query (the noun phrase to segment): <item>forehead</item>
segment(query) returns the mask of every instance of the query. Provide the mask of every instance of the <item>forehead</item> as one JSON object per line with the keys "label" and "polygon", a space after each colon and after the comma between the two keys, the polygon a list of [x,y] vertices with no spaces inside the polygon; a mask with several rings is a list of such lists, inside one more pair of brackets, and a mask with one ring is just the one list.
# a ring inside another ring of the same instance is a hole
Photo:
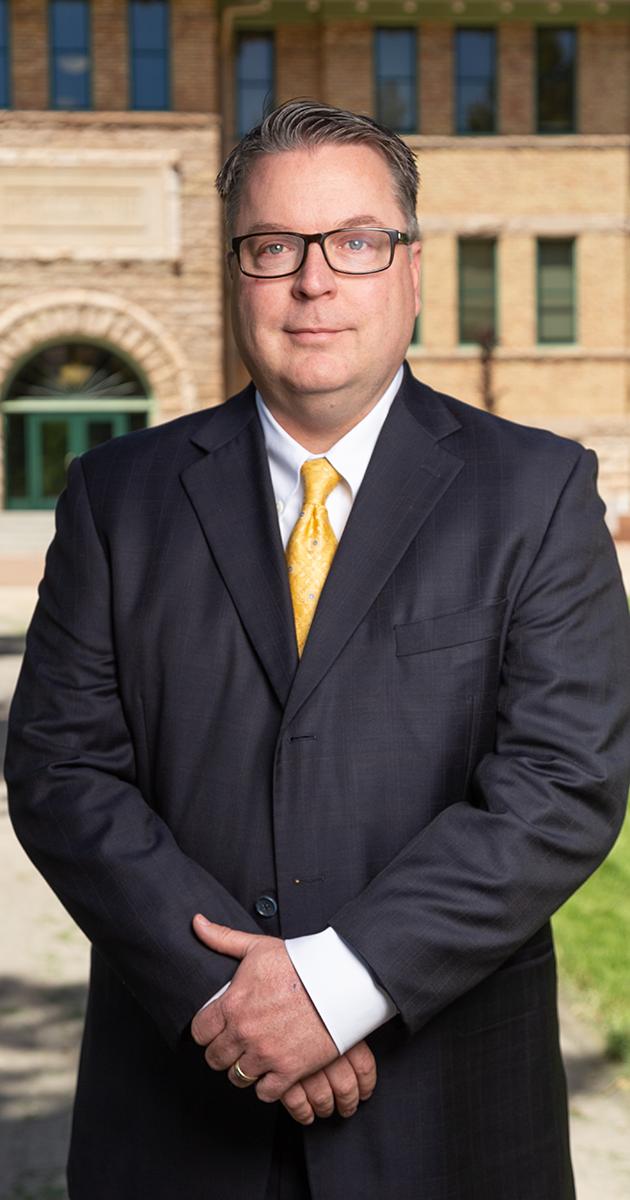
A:
{"label": "forehead", "polygon": [[399,225],[403,217],[389,166],[380,151],[366,144],[327,144],[306,149],[292,150],[262,155],[253,163],[245,183],[238,209],[235,232],[242,234],[264,225],[313,233],[355,220],[358,214],[378,224]]}

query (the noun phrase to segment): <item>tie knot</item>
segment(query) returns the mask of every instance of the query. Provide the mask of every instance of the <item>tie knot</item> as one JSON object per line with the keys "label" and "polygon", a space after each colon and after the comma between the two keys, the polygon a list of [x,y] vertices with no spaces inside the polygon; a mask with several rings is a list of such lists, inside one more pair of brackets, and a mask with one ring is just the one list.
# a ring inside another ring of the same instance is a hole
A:
{"label": "tie knot", "polygon": [[304,483],[304,504],[323,505],[334,487],[339,483],[342,478],[326,458],[322,457],[305,461],[302,466],[301,472]]}

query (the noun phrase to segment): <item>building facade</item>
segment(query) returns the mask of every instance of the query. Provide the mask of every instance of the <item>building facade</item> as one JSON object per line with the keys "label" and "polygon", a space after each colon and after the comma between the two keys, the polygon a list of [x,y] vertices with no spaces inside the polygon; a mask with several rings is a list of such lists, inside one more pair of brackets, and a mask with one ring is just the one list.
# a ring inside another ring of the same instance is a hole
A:
{"label": "building facade", "polygon": [[52,507],[70,457],[110,436],[221,401],[242,383],[243,374],[225,325],[224,236],[213,181],[225,153],[267,107],[295,96],[310,96],[375,115],[401,132],[417,153],[422,180],[419,215],[423,238],[422,311],[408,355],[413,369],[425,382],[506,417],[575,436],[598,451],[611,527],[620,535],[630,531],[630,7],[627,0],[272,0],[233,5],[204,0],[0,0],[0,407],[2,411],[2,505],[14,509]]}

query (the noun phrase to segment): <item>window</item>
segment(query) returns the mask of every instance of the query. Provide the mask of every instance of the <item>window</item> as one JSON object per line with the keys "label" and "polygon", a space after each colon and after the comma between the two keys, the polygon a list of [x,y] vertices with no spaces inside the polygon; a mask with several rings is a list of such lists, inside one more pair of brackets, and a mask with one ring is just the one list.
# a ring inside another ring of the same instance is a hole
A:
{"label": "window", "polygon": [[84,0],[51,0],[49,12],[51,57],[51,104],[56,109],[86,109],[90,107],[90,58],[89,35],[89,4]]}
{"label": "window", "polygon": [[377,29],[375,35],[376,118],[381,122],[398,132],[409,133],[418,129],[416,67],[417,60],[416,33],[415,29]]}
{"label": "window", "polygon": [[540,28],[537,33],[537,120],[539,133],[554,134],[569,133],[575,131],[575,100],[576,34],[574,29]]}
{"label": "window", "polygon": [[238,36],[236,68],[236,120],[237,134],[241,136],[261,121],[266,113],[274,106],[274,50],[273,33],[243,33]]}
{"label": "window", "polygon": [[496,34],[494,29],[461,29],[456,32],[456,129],[458,134],[473,134],[494,133],[496,129]]}
{"label": "window", "polygon": [[131,93],[131,108],[137,110],[164,110],[169,108],[169,5],[167,0],[133,0],[129,5],[129,26]]}
{"label": "window", "polygon": [[538,239],[538,343],[569,343],[575,341],[574,239]]}
{"label": "window", "polygon": [[495,255],[495,241],[490,239],[459,239],[459,343],[477,343],[489,339],[496,339]]}
{"label": "window", "polygon": [[9,5],[8,0],[0,0],[0,108],[7,108],[10,103],[10,70],[9,47]]}

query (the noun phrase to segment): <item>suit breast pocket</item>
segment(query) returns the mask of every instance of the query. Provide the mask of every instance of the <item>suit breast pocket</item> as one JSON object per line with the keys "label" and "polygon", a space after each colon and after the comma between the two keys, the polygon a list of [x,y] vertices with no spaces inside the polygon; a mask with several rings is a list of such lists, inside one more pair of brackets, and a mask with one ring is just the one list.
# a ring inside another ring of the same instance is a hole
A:
{"label": "suit breast pocket", "polygon": [[433,688],[440,690],[454,688],[461,694],[474,695],[496,686],[498,675],[500,638],[507,602],[505,597],[487,604],[426,617],[420,620],[394,626],[396,655],[407,670],[421,674]]}

